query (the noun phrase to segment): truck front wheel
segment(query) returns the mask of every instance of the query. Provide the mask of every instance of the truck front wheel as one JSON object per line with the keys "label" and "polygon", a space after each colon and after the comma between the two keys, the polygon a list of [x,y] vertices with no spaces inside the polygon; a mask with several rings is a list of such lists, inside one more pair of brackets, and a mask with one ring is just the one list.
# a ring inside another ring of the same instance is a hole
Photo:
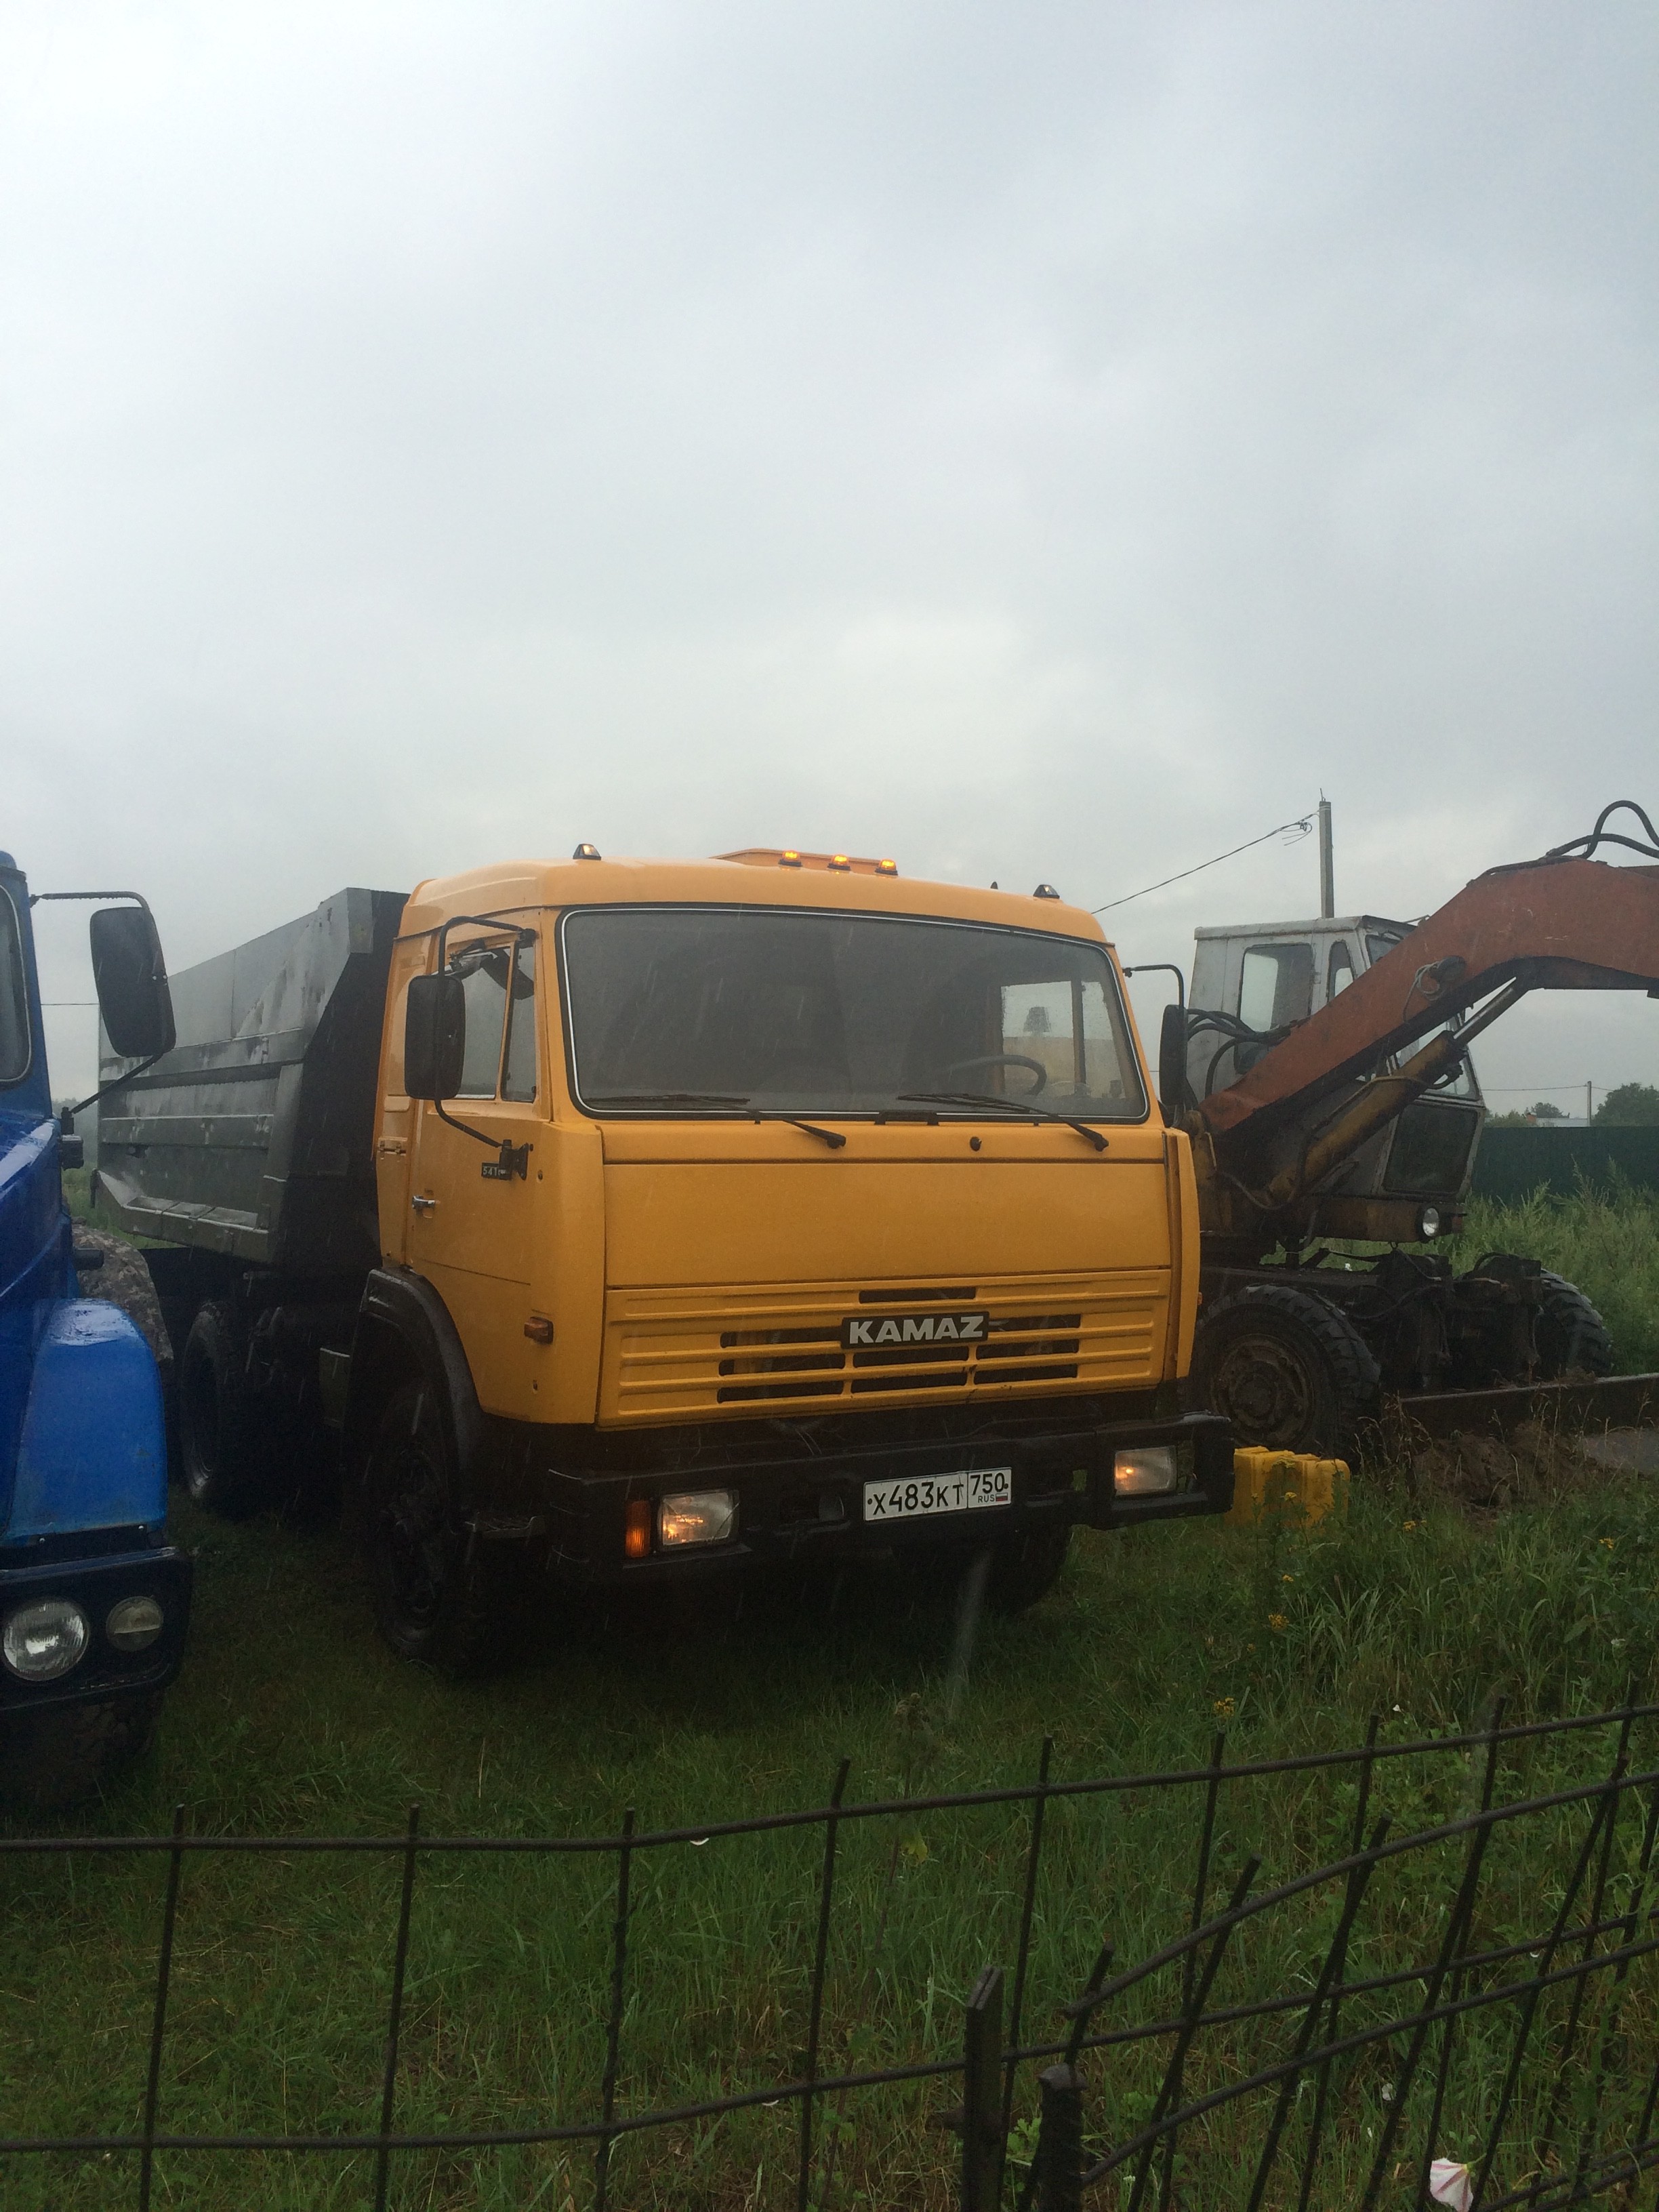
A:
{"label": "truck front wheel", "polygon": [[246,1359],[231,1309],[222,1303],[206,1303],[196,1313],[183,1351],[179,1382],[179,1443],[184,1484],[193,1502],[228,1518],[243,1517],[260,1504],[264,1488],[246,1376]]}
{"label": "truck front wheel", "polygon": [[1199,1324],[1191,1367],[1191,1389],[1195,1402],[1229,1419],[1240,1444],[1331,1455],[1351,1451],[1357,1426],[1375,1408],[1381,1378],[1376,1361],[1351,1321],[1322,1297],[1289,1286],[1253,1285],[1212,1306]]}
{"label": "truck front wheel", "polygon": [[458,1677],[485,1672],[506,1656],[511,1640],[511,1606],[498,1547],[481,1541],[463,1526],[457,1513],[451,1443],[432,1389],[424,1382],[410,1382],[397,1389],[386,1405],[365,1471],[362,1502],[362,1534],[377,1621],[384,1638],[402,1658],[428,1663]]}

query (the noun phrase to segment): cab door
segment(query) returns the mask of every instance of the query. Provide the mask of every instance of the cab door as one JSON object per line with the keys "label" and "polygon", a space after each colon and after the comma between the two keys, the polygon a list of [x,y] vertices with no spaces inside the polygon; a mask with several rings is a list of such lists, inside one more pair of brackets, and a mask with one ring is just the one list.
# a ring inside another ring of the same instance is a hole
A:
{"label": "cab door", "polygon": [[441,1110],[430,1101],[413,1103],[407,1262],[436,1288],[455,1322],[484,1410],[523,1417],[534,1411],[525,1325],[530,1317],[533,1199],[545,1126],[535,944],[516,943],[516,932],[483,933],[450,943],[448,969],[463,980],[466,1018],[461,1090]]}

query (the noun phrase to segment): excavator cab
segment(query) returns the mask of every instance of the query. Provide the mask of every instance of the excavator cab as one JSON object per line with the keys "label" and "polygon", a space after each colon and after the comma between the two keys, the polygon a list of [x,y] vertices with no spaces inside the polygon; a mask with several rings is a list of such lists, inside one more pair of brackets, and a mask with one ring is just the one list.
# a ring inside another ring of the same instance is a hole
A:
{"label": "excavator cab", "polygon": [[[1413,925],[1370,914],[1267,925],[1200,928],[1196,932],[1190,1003],[1185,1024],[1185,1066],[1161,1071],[1167,1111],[1182,1079],[1188,1106],[1233,1085],[1291,1030],[1335,999],[1411,934]],[[1468,1196],[1485,1109],[1473,1065],[1466,1054],[1443,1079],[1364,1144],[1327,1184],[1317,1222],[1322,1235],[1377,1237],[1401,1243],[1431,1241],[1452,1228]],[[1376,1072],[1394,1073],[1397,1060],[1390,1055]],[[1178,1060],[1182,1045],[1176,1031],[1170,1047]]]}

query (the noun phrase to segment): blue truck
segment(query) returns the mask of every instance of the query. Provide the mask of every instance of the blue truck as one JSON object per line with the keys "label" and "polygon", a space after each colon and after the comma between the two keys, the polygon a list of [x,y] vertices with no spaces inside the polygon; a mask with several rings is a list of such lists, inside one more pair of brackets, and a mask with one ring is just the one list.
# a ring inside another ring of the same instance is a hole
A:
{"label": "blue truck", "polygon": [[92,962],[103,1028],[115,1048],[143,1067],[173,1044],[171,1000],[153,917],[135,894],[30,894],[11,856],[0,852],[0,1809],[41,1809],[74,1802],[144,1747],[183,1653],[191,1598],[191,1559],[167,1541],[167,1445],[161,1382],[152,1343],[124,1306],[118,1240],[77,1236],[63,1199],[62,1170],[80,1164],[72,1115],[54,1115],[43,1033],[32,913],[42,896],[93,899]]}

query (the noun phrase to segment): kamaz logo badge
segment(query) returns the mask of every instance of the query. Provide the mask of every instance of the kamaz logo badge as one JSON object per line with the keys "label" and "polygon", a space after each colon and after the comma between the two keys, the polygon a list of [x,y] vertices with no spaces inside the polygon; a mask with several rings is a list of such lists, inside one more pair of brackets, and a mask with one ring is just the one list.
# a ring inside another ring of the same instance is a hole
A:
{"label": "kamaz logo badge", "polygon": [[982,1342],[986,1334],[988,1316],[981,1312],[849,1316],[842,1320],[841,1334],[843,1347],[869,1347]]}

